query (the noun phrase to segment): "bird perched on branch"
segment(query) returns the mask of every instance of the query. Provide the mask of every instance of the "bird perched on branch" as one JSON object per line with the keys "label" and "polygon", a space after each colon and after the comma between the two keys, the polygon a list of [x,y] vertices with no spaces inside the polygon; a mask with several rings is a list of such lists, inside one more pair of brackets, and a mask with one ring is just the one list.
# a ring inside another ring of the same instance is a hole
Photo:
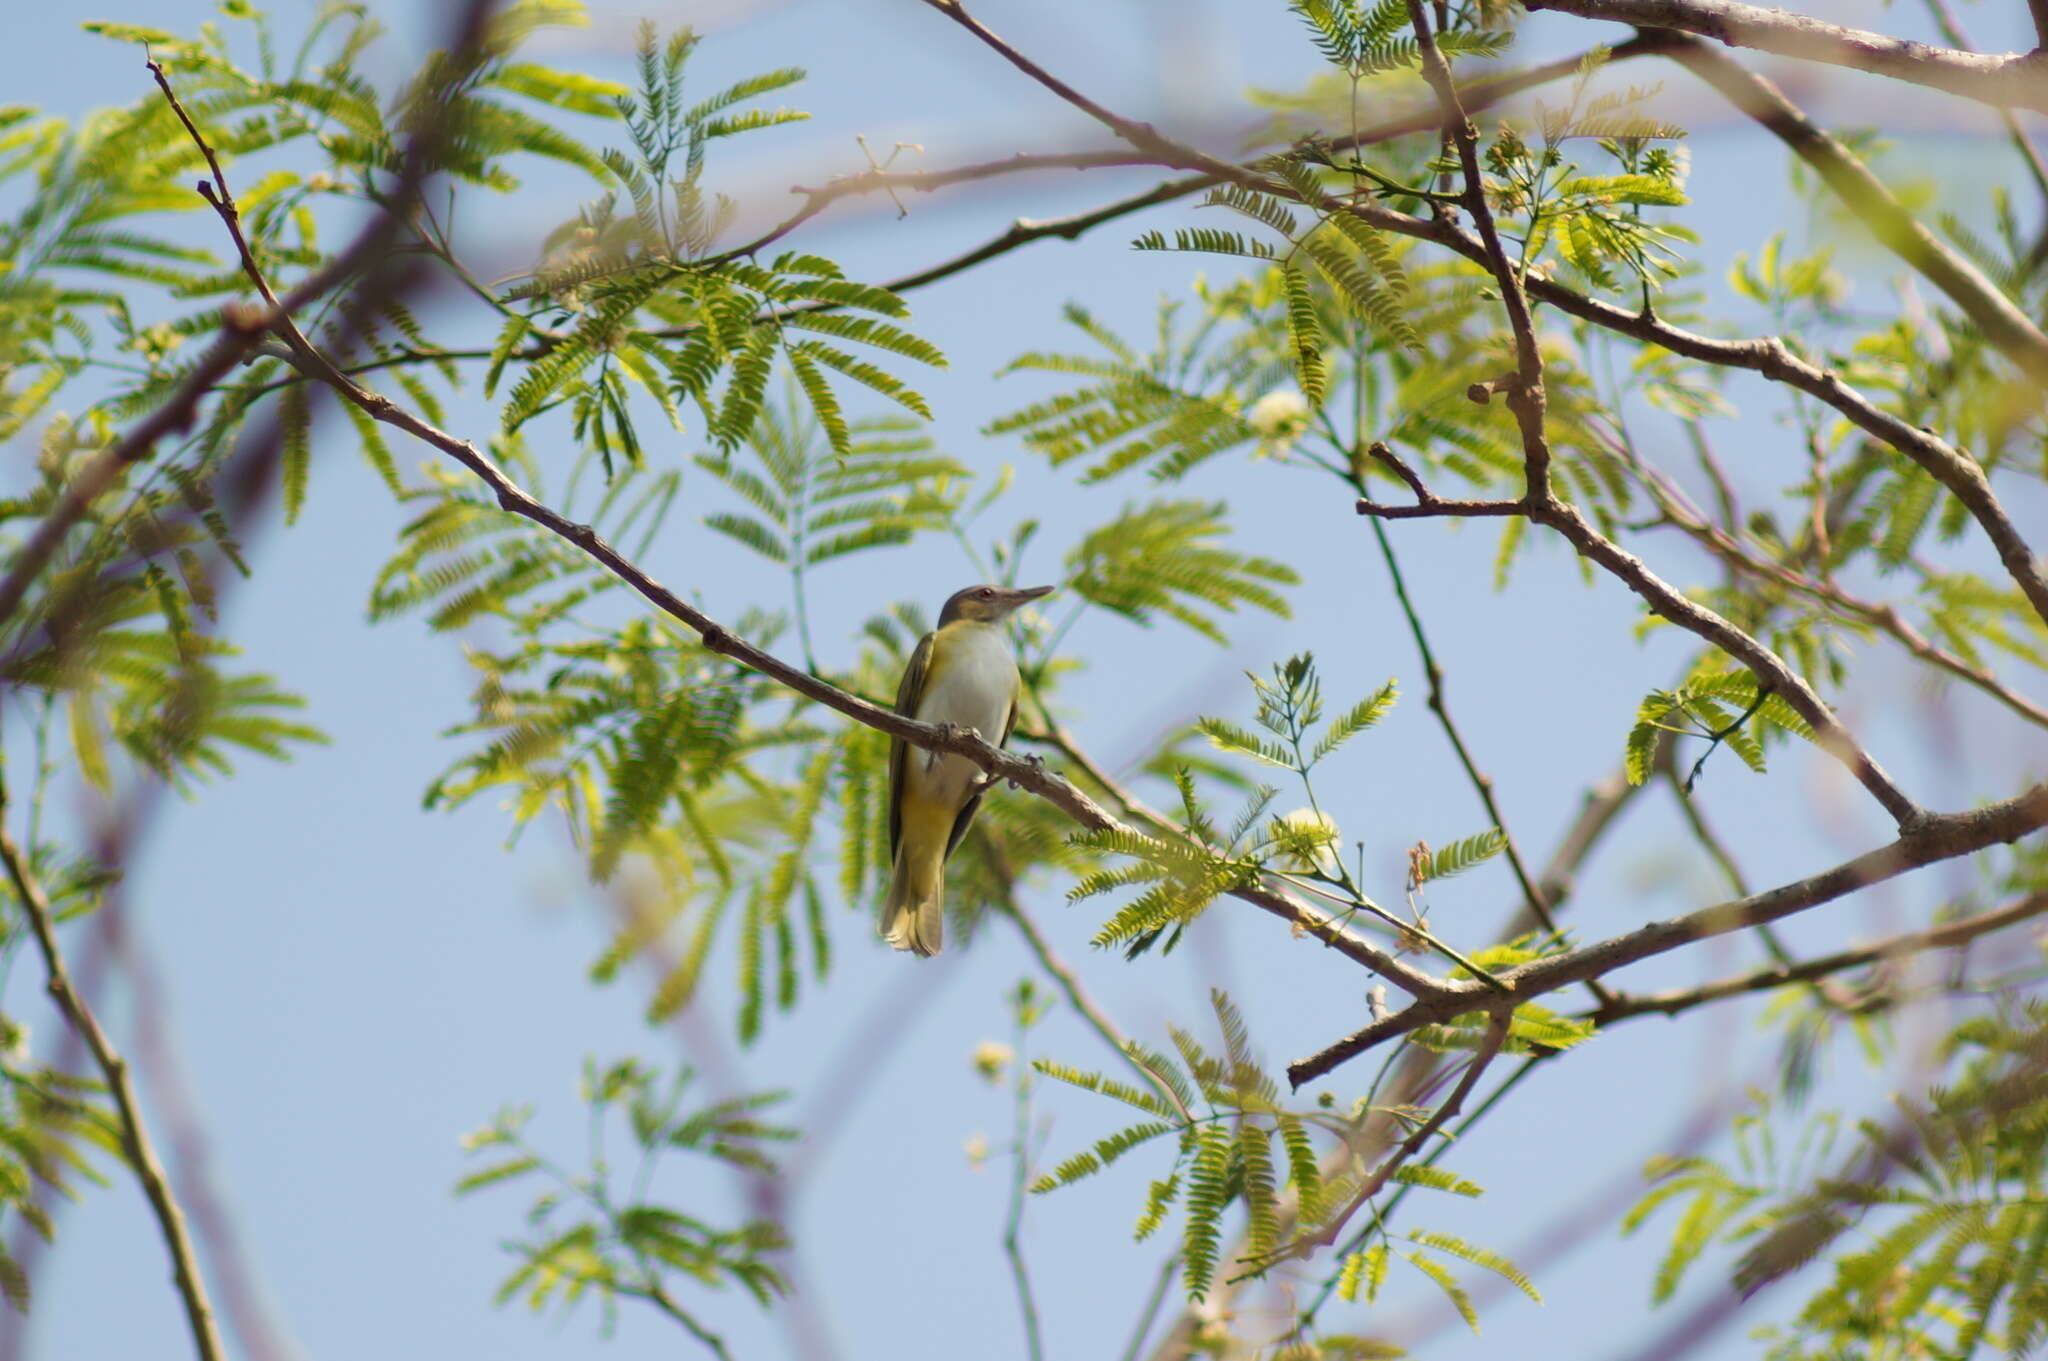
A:
{"label": "bird perched on branch", "polygon": [[[893,870],[881,934],[892,946],[929,957],[942,949],[944,863],[970,826],[987,783],[980,768],[964,757],[917,749],[898,738],[891,743],[889,823]],[[997,746],[1005,744],[1014,725],[1021,680],[1003,623],[1014,610],[1049,593],[1054,587],[1018,588],[981,585],[962,589],[947,600],[934,631],[921,639],[906,669],[896,699],[896,712],[924,722],[970,728]]]}

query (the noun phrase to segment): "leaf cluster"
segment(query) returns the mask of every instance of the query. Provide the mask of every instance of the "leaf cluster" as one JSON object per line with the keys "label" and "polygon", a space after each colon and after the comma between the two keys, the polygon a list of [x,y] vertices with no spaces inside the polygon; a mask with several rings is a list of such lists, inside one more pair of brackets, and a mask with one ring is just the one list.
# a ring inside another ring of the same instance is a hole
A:
{"label": "leaf cluster", "polygon": [[[680,1151],[726,1166],[741,1178],[776,1175],[769,1148],[795,1139],[798,1131],[766,1120],[762,1113],[786,1098],[780,1091],[719,1098],[686,1107],[696,1074],[685,1066],[666,1077],[632,1058],[601,1067],[586,1059],[582,1090],[592,1129],[587,1170],[569,1171],[530,1144],[523,1132],[532,1110],[509,1111],[463,1141],[470,1155],[492,1160],[455,1183],[457,1196],[491,1187],[537,1181],[543,1185],[524,1216],[524,1233],[503,1246],[519,1263],[498,1288],[499,1304],[522,1298],[536,1313],[552,1305],[570,1311],[587,1295],[598,1299],[609,1334],[621,1300],[642,1300],[669,1315],[688,1319],[681,1287],[716,1290],[735,1283],[764,1308],[788,1290],[787,1280],[771,1259],[789,1245],[783,1229],[770,1219],[757,1217],[727,1228],[651,1198],[658,1162]],[[631,1168],[614,1168],[603,1141],[622,1124]]]}

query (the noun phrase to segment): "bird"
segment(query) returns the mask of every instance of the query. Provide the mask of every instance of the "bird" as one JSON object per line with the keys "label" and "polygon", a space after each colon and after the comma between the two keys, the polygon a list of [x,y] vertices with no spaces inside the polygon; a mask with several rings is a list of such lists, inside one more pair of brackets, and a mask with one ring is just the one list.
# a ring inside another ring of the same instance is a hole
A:
{"label": "bird", "polygon": [[[920,640],[906,668],[896,696],[895,712],[920,721],[973,729],[985,740],[1004,746],[1014,726],[1021,681],[1003,622],[1017,609],[1052,592],[1053,586],[1026,588],[976,584],[957,591],[946,601],[934,630]],[[942,950],[944,864],[970,825],[987,785],[980,768],[962,756],[924,751],[898,738],[891,740],[889,824],[892,877],[880,928],[889,945],[927,958]]]}

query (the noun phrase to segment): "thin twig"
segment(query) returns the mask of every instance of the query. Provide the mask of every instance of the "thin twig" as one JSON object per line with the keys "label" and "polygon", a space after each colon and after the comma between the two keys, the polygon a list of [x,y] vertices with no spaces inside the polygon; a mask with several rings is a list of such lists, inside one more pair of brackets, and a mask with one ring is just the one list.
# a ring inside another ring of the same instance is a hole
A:
{"label": "thin twig", "polygon": [[1124,1062],[1165,1101],[1179,1112],[1184,1121],[1192,1121],[1193,1116],[1170,1086],[1132,1051],[1129,1040],[1111,1017],[1089,995],[1078,975],[1055,951],[1035,920],[1017,900],[1013,889],[1004,905],[1005,912],[1025,939],[1040,967],[1055,981],[1075,1011]]}
{"label": "thin twig", "polygon": [[1505,395],[1518,424],[1524,452],[1526,496],[1532,503],[1552,500],[1549,479],[1550,453],[1544,419],[1547,407],[1542,356],[1521,275],[1505,250],[1487,199],[1485,181],[1479,158],[1477,132],[1464,106],[1448,64],[1439,48],[1421,0],[1407,0],[1410,25],[1416,36],[1424,75],[1437,97],[1445,125],[1457,151],[1463,180],[1460,202],[1476,226],[1487,266],[1494,278],[1512,331],[1517,362],[1517,380]]}
{"label": "thin twig", "polygon": [[1573,506],[1552,496],[1544,500],[1463,502],[1432,499],[1413,506],[1389,506],[1361,498],[1355,505],[1359,514],[1386,519],[1521,515],[1560,534],[1581,554],[1623,582],[1657,614],[1718,647],[1753,671],[1761,686],[1777,693],[1813,730],[1818,744],[1843,764],[1904,831],[1928,814],[1903,792],[1804,679],[1772,649],[1722,615],[1693,599],[1652,572],[1642,560],[1599,533]]}
{"label": "thin twig", "polygon": [[1154,1281],[1130,1338],[1119,1361],[1136,1361],[1180,1266],[1180,1256],[1176,1253],[1169,1253],[1166,1257]]}
{"label": "thin twig", "polygon": [[647,1284],[638,1290],[617,1285],[612,1287],[626,1293],[637,1293],[682,1327],[694,1338],[722,1361],[731,1361],[730,1354],[722,1338],[704,1326],[668,1294],[657,1279],[650,1274]]}
{"label": "thin twig", "polygon": [[[1732,513],[1724,514],[1724,524],[1712,524],[1690,506],[1668,476],[1637,458],[1624,442],[1612,444],[1658,504],[1663,520],[1713,553],[1731,570],[1766,581],[1837,608],[1886,634],[1920,660],[1971,685],[2029,722],[2048,728],[2048,709],[2011,689],[1990,672],[1931,642],[1890,603],[1881,604],[1852,595],[1832,579],[1816,580],[1790,565],[1761,558],[1748,551],[1728,526],[1740,523]],[[1706,467],[1717,468],[1703,442],[1695,443]],[[1724,508],[1733,503],[1723,494]]]}
{"label": "thin twig", "polygon": [[[1431,647],[1384,526],[1376,519],[1370,523],[1401,609],[1424,666],[1429,692],[1427,704],[1453,749],[1468,780],[1479,797],[1494,827],[1502,836],[1504,853],[1524,896],[1526,908],[1549,934],[1556,935],[1559,929],[1541,888],[1531,875],[1499,807],[1492,778],[1479,769],[1448,707],[1442,669]],[[1606,989],[1596,980],[1587,985],[1596,997],[1604,1000]],[[1376,453],[1385,446],[1375,446]]]}
{"label": "thin twig", "polygon": [[[2032,139],[2009,109],[1999,108],[1997,114],[2016,150],[2024,162],[2037,188],[2048,200],[2048,169]],[[1926,0],[1927,6],[1946,40],[1956,49],[1972,52],[1976,50],[1973,40],[1945,0]],[[2048,45],[2048,0],[2029,0],[2037,28],[2044,34],[2044,45]]]}
{"label": "thin twig", "polygon": [[1042,1361],[1044,1356],[1039,1313],[1021,1243],[1021,1235],[1031,1169],[1031,1092],[1034,1075],[1024,1063],[1026,1030],[1025,1018],[1020,1014],[1017,1029],[1017,1071],[1013,1136],[1013,1172],[1002,1244],[1018,1298],[1024,1326],[1027,1361]]}

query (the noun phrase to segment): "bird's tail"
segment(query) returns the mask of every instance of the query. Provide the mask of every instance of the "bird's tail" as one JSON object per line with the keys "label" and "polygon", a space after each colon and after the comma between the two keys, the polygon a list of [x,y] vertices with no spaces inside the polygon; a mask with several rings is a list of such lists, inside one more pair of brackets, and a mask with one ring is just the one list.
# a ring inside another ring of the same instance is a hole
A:
{"label": "bird's tail", "polygon": [[891,885],[883,915],[882,934],[889,944],[898,950],[910,950],[925,958],[936,954],[943,948],[943,856],[912,856],[911,838],[905,838],[894,863]]}

